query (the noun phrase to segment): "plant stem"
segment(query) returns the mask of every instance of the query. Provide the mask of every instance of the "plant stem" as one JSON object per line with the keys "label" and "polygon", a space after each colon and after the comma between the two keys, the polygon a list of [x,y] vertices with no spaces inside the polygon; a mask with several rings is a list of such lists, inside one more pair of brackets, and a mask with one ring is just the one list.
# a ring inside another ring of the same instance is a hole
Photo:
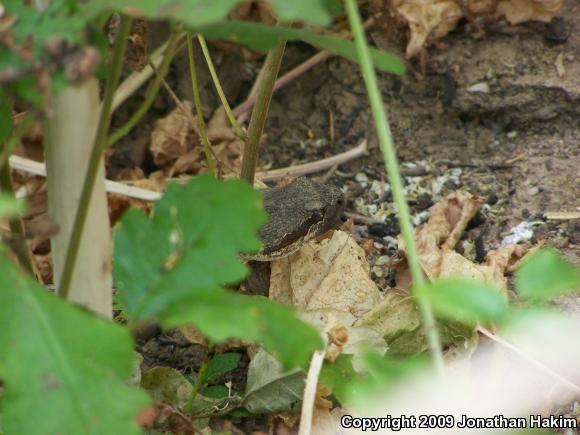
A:
{"label": "plant stem", "polygon": [[279,71],[282,58],[285,48],[286,40],[280,40],[275,47],[269,51],[264,64],[264,74],[259,86],[257,94],[257,100],[252,113],[248,129],[248,139],[245,146],[243,155],[241,173],[240,178],[253,185],[257,161],[260,142],[267,116],[273,92],[273,88]]}
{"label": "plant stem", "polygon": [[153,81],[147,90],[145,98],[142,104],[133,114],[125,124],[112,133],[106,143],[107,147],[111,146],[131,131],[148,110],[153,102],[160,88],[162,79],[165,77],[172,59],[176,51],[180,35],[178,31],[172,30],[162,62],[158,70],[159,74],[154,77]]}
{"label": "plant stem", "polygon": [[233,113],[225,95],[211,57],[205,38],[200,34],[196,34],[212,78],[222,104],[226,112],[226,115],[236,135],[241,139],[245,141],[246,140],[246,136]]}
{"label": "plant stem", "polygon": [[[9,219],[9,226],[12,233],[15,237],[12,245],[13,250],[24,269],[33,276],[35,275],[35,270],[30,250],[26,242],[24,226],[20,217],[16,216]],[[0,191],[12,195],[14,194],[9,165],[4,165],[0,167]],[[16,136],[14,132],[12,137]]]}
{"label": "plant stem", "polygon": [[13,129],[12,133],[3,145],[0,145],[0,168],[8,165],[7,163],[11,153],[19,144],[21,139],[29,125],[32,119],[28,113],[25,113],[23,117],[18,126]]}
{"label": "plant stem", "polygon": [[67,250],[61,278],[61,283],[58,293],[64,300],[68,298],[69,292],[80,244],[96,178],[100,165],[103,151],[106,147],[107,134],[110,125],[112,101],[119,81],[124,55],[132,20],[129,16],[121,15],[118,35],[115,42],[113,53],[110,73],[106,81],[102,106],[96,134],[91,154],[71,235]]}
{"label": "plant stem", "polygon": [[425,281],[420,267],[409,210],[404,193],[396,155],[387,116],[380,93],[374,68],[366,40],[357,6],[356,0],[345,0],[345,5],[355,44],[375,124],[384,158],[389,181],[392,188],[393,198],[398,210],[398,218],[406,248],[406,255],[413,281],[413,292],[421,314],[423,325],[435,367],[439,371],[443,371],[443,359],[439,337],[432,308],[420,290],[424,285]]}
{"label": "plant stem", "polygon": [[[200,138],[204,148],[204,152],[208,166],[208,172],[215,176],[216,172],[215,165],[211,151],[211,145],[208,138],[202,108],[196,69],[193,47],[192,37],[188,34],[186,36],[188,55],[190,73],[195,106],[197,115],[198,126]],[[225,106],[227,112],[230,108]],[[215,87],[218,87],[219,83],[218,81]],[[211,60],[208,63],[209,66]]]}
{"label": "plant stem", "polygon": [[213,353],[214,348],[212,344],[209,344],[205,358],[201,365],[197,376],[190,396],[186,405],[186,411],[191,413],[192,409],[193,403],[196,397],[205,381],[205,373],[207,369]]}

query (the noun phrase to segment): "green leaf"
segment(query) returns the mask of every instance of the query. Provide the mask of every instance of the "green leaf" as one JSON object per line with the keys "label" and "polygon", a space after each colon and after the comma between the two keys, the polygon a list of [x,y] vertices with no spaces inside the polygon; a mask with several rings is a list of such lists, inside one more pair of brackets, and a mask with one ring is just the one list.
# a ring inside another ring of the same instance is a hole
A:
{"label": "green leaf", "polygon": [[580,270],[564,260],[555,252],[549,249],[542,249],[533,255],[523,263],[516,273],[516,279],[515,284],[518,291],[522,296],[530,298],[550,298],[576,290],[580,292]]}
{"label": "green leaf", "polygon": [[208,383],[213,381],[228,372],[233,370],[237,367],[241,357],[241,355],[237,353],[224,353],[215,355],[209,362],[205,374],[205,382]]}
{"label": "green leaf", "polygon": [[422,289],[423,294],[428,297],[436,312],[439,316],[449,319],[455,319],[472,324],[482,321],[498,320],[505,315],[508,307],[507,299],[500,290],[485,282],[472,280],[438,280],[428,285]]}
{"label": "green leaf", "polygon": [[[245,21],[227,20],[199,27],[195,29],[209,38],[216,39],[226,39],[236,41],[255,49],[265,51],[275,46],[279,39],[300,40],[333,52],[353,61],[358,61],[354,45],[351,41],[320,35],[304,30],[270,26]],[[371,53],[375,67],[383,71],[401,75],[405,73],[405,67],[401,59],[396,55],[371,48]]]}
{"label": "green leaf", "polygon": [[140,430],[135,420],[138,411],[149,403],[147,396],[141,391],[126,384],[133,367],[132,338],[125,328],[95,316],[56,297],[19,272],[6,258],[0,256],[0,316],[2,323],[0,330],[0,375],[6,390],[2,405],[2,424],[7,433],[33,434],[108,434],[112,433],[139,434]]}
{"label": "green leaf", "polygon": [[218,343],[232,337],[259,342],[276,355],[287,366],[306,365],[313,350],[322,346],[321,338],[314,329],[298,320],[292,308],[280,305],[261,297],[246,296],[221,288],[222,284],[239,282],[247,274],[247,268],[240,262],[237,253],[258,250],[261,244],[255,235],[267,216],[260,208],[261,195],[245,183],[232,180],[223,182],[206,175],[193,178],[187,186],[171,185],[156,206],[151,220],[138,211],[132,210],[124,215],[115,234],[114,275],[121,302],[129,318],[136,320],[157,320],[167,327],[193,323],[202,333]]}
{"label": "green leaf", "polygon": [[[361,407],[373,400],[374,396],[383,394],[394,384],[414,374],[428,366],[428,359],[421,357],[398,359],[387,356],[381,356],[372,349],[367,348],[355,357],[351,355],[342,355],[333,363],[325,361],[320,377],[321,382],[332,390],[333,394],[341,403],[356,405]],[[353,367],[353,360],[358,357],[357,371]]]}
{"label": "green leaf", "polygon": [[0,194],[0,219],[21,215],[24,210],[25,202],[18,200],[12,196]]}
{"label": "green leaf", "polygon": [[134,0],[93,0],[82,5],[80,11],[84,14],[95,15],[107,9],[125,13],[132,16],[149,18],[158,20],[165,18],[174,20],[194,26],[201,25],[224,19],[233,7],[245,0],[141,0],[137,2]]}
{"label": "green leaf", "polygon": [[352,364],[353,355],[343,355],[345,354],[339,356],[335,362],[331,362],[325,361],[320,374],[320,381],[327,387],[331,389],[334,396],[342,403],[346,403],[351,395],[354,394],[357,387],[354,382],[355,378],[360,378],[365,376],[356,372],[353,367]]}
{"label": "green leaf", "polygon": [[0,152],[5,145],[6,140],[8,139],[11,134],[13,128],[12,113],[7,97],[4,91],[0,86]]}
{"label": "green leaf", "polygon": [[290,1],[286,0],[269,0],[269,2],[279,18],[285,21],[305,21],[317,24],[326,25],[330,23],[332,16],[337,14],[340,10],[340,3],[334,0],[294,0]]}

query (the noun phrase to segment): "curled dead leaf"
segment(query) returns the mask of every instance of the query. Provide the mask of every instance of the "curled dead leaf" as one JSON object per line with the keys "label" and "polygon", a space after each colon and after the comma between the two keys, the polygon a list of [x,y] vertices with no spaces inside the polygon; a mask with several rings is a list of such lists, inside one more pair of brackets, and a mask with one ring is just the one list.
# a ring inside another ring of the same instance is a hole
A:
{"label": "curled dead leaf", "polygon": [[[192,106],[189,101],[183,101],[182,107],[176,107],[170,114],[163,118],[156,121],[154,128],[151,134],[151,140],[150,149],[153,155],[154,161],[158,166],[163,166],[173,162],[188,151],[192,146],[194,127],[191,122],[191,114]],[[185,112],[186,109],[189,113]]]}

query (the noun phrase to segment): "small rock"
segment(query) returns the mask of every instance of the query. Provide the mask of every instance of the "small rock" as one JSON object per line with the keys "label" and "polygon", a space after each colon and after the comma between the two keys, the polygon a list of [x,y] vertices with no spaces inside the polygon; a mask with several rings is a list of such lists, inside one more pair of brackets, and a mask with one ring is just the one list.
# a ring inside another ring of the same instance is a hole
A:
{"label": "small rock", "polygon": [[567,227],[570,242],[576,244],[580,244],[580,220],[573,220],[568,223],[568,229]]}
{"label": "small rock", "polygon": [[467,88],[467,91],[471,93],[484,93],[488,94],[490,93],[490,89],[489,85],[485,82],[481,82],[476,84],[475,84]]}
{"label": "small rock", "polygon": [[364,187],[366,187],[367,186],[369,181],[367,176],[365,173],[361,172],[360,172],[355,175],[355,180],[359,183]]}
{"label": "small rock", "polygon": [[512,139],[516,137],[517,137],[518,133],[517,131],[512,131],[508,132],[506,136],[508,137],[506,138]]}
{"label": "small rock", "polygon": [[553,240],[552,243],[553,246],[558,249],[564,249],[568,247],[569,245],[569,239],[566,237],[560,237]]}
{"label": "small rock", "polygon": [[534,196],[538,194],[539,192],[539,187],[535,186],[533,186],[527,190],[527,194],[530,196]]}
{"label": "small rock", "polygon": [[552,159],[549,159],[545,161],[545,166],[547,170],[551,171],[553,168],[554,164]]}
{"label": "small rock", "polygon": [[545,40],[550,43],[555,45],[565,43],[568,39],[570,35],[571,31],[570,27],[565,21],[563,17],[555,17],[547,24],[544,36]]}
{"label": "small rock", "polygon": [[521,216],[525,219],[529,218],[531,214],[529,210],[526,208],[524,208],[521,213]]}
{"label": "small rock", "polygon": [[379,278],[383,276],[384,273],[383,268],[377,266],[373,266],[371,270],[371,273],[375,275],[375,276]]}

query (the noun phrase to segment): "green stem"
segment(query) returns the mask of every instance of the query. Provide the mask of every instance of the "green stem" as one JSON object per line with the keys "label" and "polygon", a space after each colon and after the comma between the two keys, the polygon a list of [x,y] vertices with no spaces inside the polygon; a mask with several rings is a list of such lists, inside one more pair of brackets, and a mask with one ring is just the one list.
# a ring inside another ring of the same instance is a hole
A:
{"label": "green stem", "polygon": [[70,286],[84,228],[92,194],[104,149],[107,143],[107,135],[110,124],[112,103],[115,91],[118,85],[127,41],[132,19],[122,14],[118,34],[114,46],[110,73],[106,81],[102,106],[96,134],[79,203],[64,262],[60,286],[58,293],[62,298],[67,299],[70,290]]}
{"label": "green stem", "polygon": [[173,30],[168,42],[167,48],[164,54],[162,62],[158,69],[159,74],[155,75],[153,81],[147,90],[145,98],[142,104],[133,114],[126,123],[111,134],[106,144],[107,148],[111,146],[130,132],[137,124],[149,109],[155,98],[160,88],[162,81],[166,74],[177,47],[179,40],[179,31]]}
{"label": "green stem", "polygon": [[236,135],[243,140],[245,140],[246,136],[233,113],[225,95],[211,57],[207,44],[202,34],[198,34],[197,37],[210,72],[213,82],[230,123]]}
{"label": "green stem", "polygon": [[361,69],[384,158],[389,181],[392,188],[393,198],[398,210],[398,218],[406,248],[406,255],[413,281],[413,292],[421,313],[424,329],[435,366],[439,371],[443,371],[443,359],[439,337],[432,308],[420,290],[425,282],[419,262],[410,215],[404,192],[389,124],[379,89],[375,72],[357,6],[356,0],[345,0],[345,5],[357,52]]}
{"label": "green stem", "polygon": [[[35,270],[30,250],[26,242],[24,226],[20,217],[14,217],[9,219],[9,226],[12,233],[15,237],[12,246],[13,250],[22,266],[33,276]],[[8,165],[0,166],[0,191],[9,194],[13,196],[14,194],[10,171],[10,167]]]}
{"label": "green stem", "polygon": [[198,82],[194,55],[192,38],[190,34],[186,35],[188,55],[190,73],[195,106],[197,115],[198,125],[200,138],[204,148],[204,152],[208,166],[208,172],[215,176],[216,172],[215,167],[215,163],[211,151],[211,145],[208,138],[202,108]]}
{"label": "green stem", "polygon": [[191,413],[194,401],[201,388],[205,381],[205,373],[208,367],[210,361],[213,354],[213,346],[211,343],[208,347],[206,355],[204,360],[201,365],[199,370],[190,396],[186,405],[186,410]]}
{"label": "green stem", "polygon": [[267,116],[275,82],[279,71],[282,58],[285,48],[286,40],[280,40],[275,47],[269,51],[264,64],[264,73],[259,85],[256,102],[251,117],[248,129],[248,138],[243,155],[241,173],[240,178],[253,185],[257,161],[260,142]]}
{"label": "green stem", "polygon": [[12,133],[6,141],[3,146],[0,146],[0,168],[2,168],[6,165],[8,165],[8,160],[11,153],[20,143],[21,139],[29,125],[32,119],[30,115],[26,113],[18,126],[14,129]]}

